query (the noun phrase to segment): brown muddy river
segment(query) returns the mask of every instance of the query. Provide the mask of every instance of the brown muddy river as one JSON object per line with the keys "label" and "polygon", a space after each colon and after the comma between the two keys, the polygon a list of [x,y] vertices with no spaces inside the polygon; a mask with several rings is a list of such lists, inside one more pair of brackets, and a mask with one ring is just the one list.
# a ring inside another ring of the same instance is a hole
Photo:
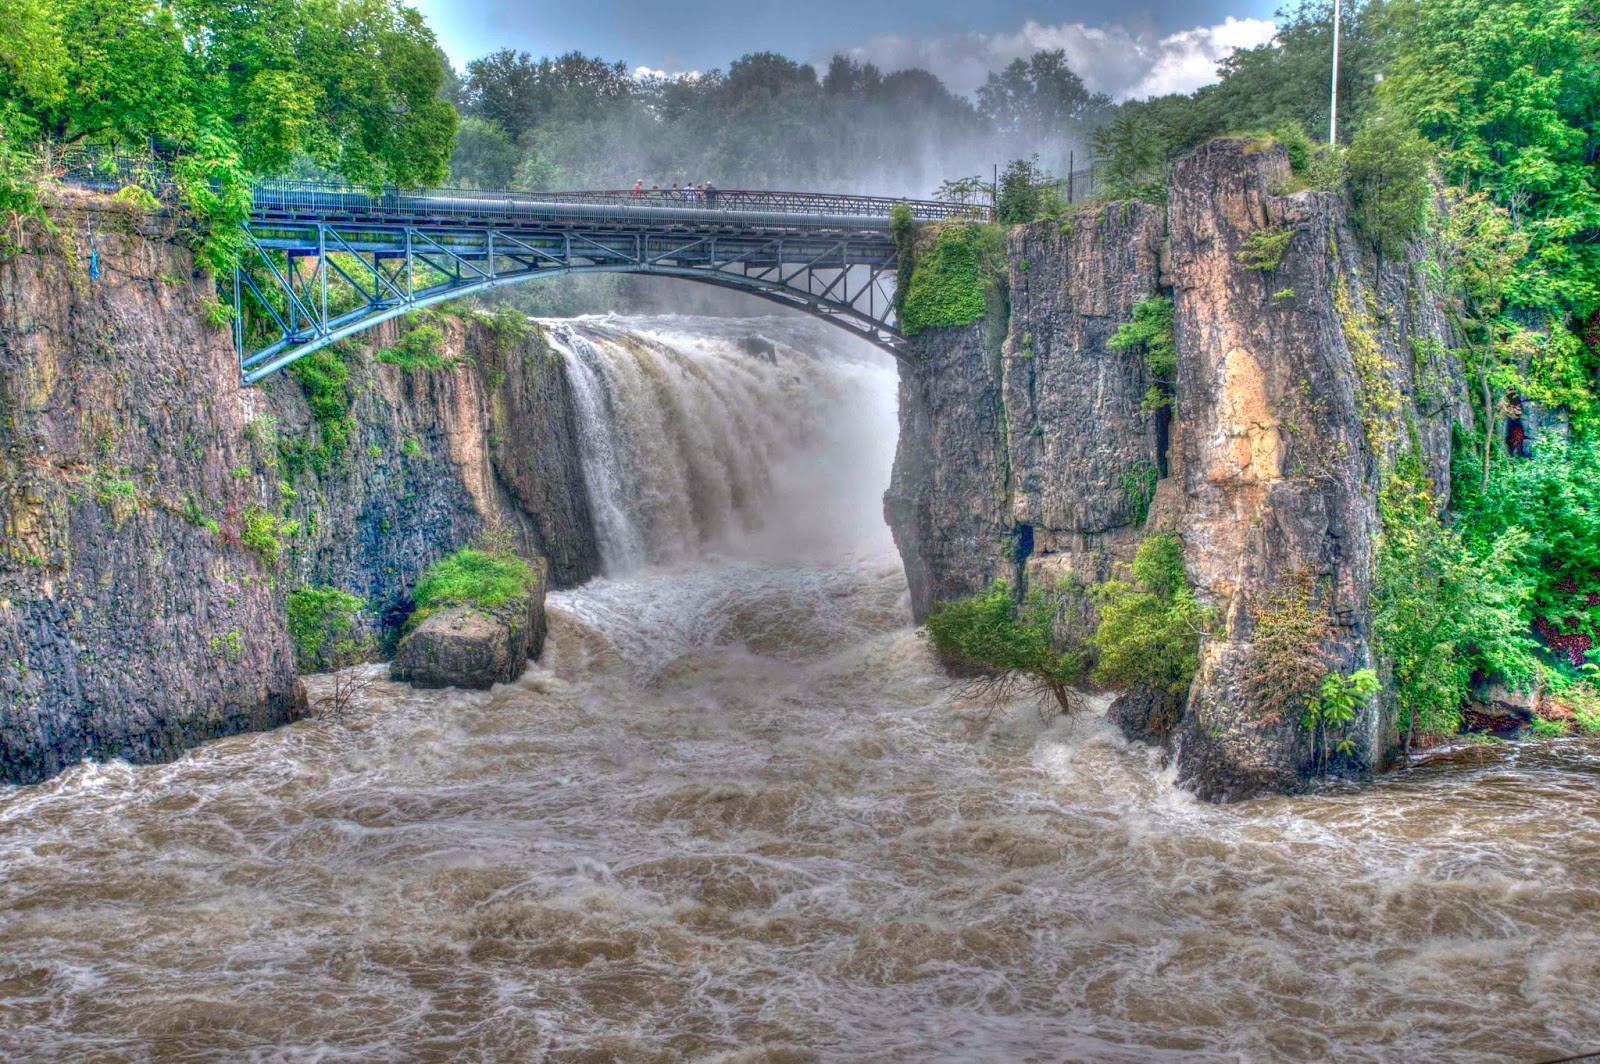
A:
{"label": "brown muddy river", "polygon": [[[0,790],[0,1058],[18,1061],[905,1061],[1534,1061],[1600,1049],[1600,749],[1579,739],[1495,748],[1449,766],[1422,766],[1367,787],[1224,807],[1200,805],[1170,783],[1153,751],[1124,743],[1098,715],[1043,725],[1030,704],[989,711],[955,699],[908,617],[899,565],[876,532],[843,560],[789,567],[758,556],[643,569],[554,596],[547,658],[515,684],[485,693],[421,692],[377,678],[348,719],[214,742],[167,766],[82,765],[41,786]],[[856,441],[826,444],[859,461]]]}

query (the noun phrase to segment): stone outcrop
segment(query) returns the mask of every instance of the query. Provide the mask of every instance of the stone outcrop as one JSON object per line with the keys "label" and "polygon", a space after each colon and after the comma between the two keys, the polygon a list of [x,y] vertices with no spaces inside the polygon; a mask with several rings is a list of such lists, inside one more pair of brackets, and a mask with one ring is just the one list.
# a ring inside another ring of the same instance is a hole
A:
{"label": "stone outcrop", "polygon": [[[91,196],[66,191],[54,211],[62,241],[0,262],[0,782],[37,781],[82,758],[168,759],[203,739],[283,724],[307,712],[286,630],[285,594],[307,584],[335,586],[365,599],[364,623],[383,641],[410,613],[409,589],[424,567],[487,532],[510,539],[524,554],[547,556],[553,580],[570,585],[598,566],[562,367],[536,332],[510,339],[481,323],[446,318],[448,368],[408,373],[356,352],[346,356],[355,435],[333,461],[294,469],[282,444],[321,440],[299,381],[281,374],[264,387],[241,390],[228,334],[203,320],[209,283],[194,274],[193,258],[173,232]],[[85,249],[93,220],[101,275],[93,281],[71,248]]]}
{"label": "stone outcrop", "polygon": [[391,678],[427,688],[459,687],[485,690],[497,683],[509,683],[521,675],[529,660],[539,657],[546,631],[544,575],[540,566],[535,566],[536,582],[523,597],[497,607],[454,606],[431,613],[400,642],[389,669]]}
{"label": "stone outcrop", "polygon": [[920,620],[934,603],[979,593],[998,576],[1011,576],[1016,558],[1006,499],[1006,440],[998,359],[986,348],[983,322],[962,328],[935,331],[919,338],[914,365],[901,365],[899,397],[900,431],[891,485],[885,497],[885,514],[905,566],[914,616]]}
{"label": "stone outcrop", "polygon": [[[1166,210],[1138,203],[1085,206],[1066,220],[1016,228],[1009,242],[1011,311],[1003,351],[1000,421],[1007,429],[1004,468],[981,446],[963,458],[959,444],[972,438],[970,410],[992,410],[992,373],[969,339],[979,326],[914,339],[913,368],[902,368],[901,449],[886,511],[914,581],[919,616],[940,599],[965,593],[1003,566],[973,564],[971,514],[983,514],[983,535],[1002,530],[1028,547],[1019,574],[1076,595],[1062,637],[1081,640],[1095,619],[1081,590],[1110,576],[1155,531],[1179,534],[1189,580],[1218,618],[1186,701],[1135,690],[1114,698],[1110,713],[1131,737],[1170,745],[1183,779],[1204,797],[1225,800],[1300,788],[1313,769],[1308,739],[1295,718],[1260,712],[1247,685],[1255,611],[1274,590],[1302,581],[1333,619],[1324,654],[1344,673],[1374,664],[1370,611],[1379,475],[1403,448],[1414,446],[1441,494],[1447,490],[1452,422],[1470,418],[1447,327],[1426,286],[1426,248],[1380,262],[1354,231],[1340,196],[1310,191],[1279,195],[1292,178],[1282,149],[1241,138],[1209,143],[1174,167]],[[1178,362],[1171,415],[1140,403],[1150,384],[1139,354],[1107,345],[1138,302],[1160,295],[1172,298]],[[1381,768],[1398,744],[1392,717],[1379,697],[1358,718],[1349,769]]]}

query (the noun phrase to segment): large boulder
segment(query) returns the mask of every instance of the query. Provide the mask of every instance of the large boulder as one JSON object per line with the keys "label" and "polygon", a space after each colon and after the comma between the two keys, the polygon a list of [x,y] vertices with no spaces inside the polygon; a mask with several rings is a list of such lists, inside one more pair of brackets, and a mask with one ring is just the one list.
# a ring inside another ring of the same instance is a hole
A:
{"label": "large boulder", "polygon": [[537,565],[532,567],[536,577],[525,596],[492,608],[463,604],[431,611],[402,641],[390,665],[390,678],[426,688],[456,687],[485,690],[497,683],[508,683],[520,677],[528,661],[540,656],[546,632],[544,567]]}

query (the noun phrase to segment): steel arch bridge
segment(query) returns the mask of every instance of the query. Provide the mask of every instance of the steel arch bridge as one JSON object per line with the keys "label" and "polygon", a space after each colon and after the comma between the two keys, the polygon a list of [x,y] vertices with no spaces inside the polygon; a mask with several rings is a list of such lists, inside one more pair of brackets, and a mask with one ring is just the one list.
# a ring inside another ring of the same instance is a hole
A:
{"label": "steel arch bridge", "polygon": [[987,216],[987,206],[808,193],[643,191],[522,194],[459,190],[370,194],[298,181],[257,186],[243,260],[233,274],[234,337],[244,385],[251,384],[321,348],[390,319],[448,300],[552,275],[609,272],[675,277],[747,292],[832,321],[903,360],[906,354],[892,299],[898,252],[890,233],[890,208],[904,202],[918,221]]}

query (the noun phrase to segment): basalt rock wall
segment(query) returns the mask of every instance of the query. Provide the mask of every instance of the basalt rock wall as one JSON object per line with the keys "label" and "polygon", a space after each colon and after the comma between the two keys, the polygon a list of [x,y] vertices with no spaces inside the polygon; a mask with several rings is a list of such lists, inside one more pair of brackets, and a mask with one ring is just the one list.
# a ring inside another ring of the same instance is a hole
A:
{"label": "basalt rock wall", "polygon": [[[169,225],[66,191],[51,212],[60,236],[39,234],[0,267],[0,782],[37,781],[82,758],[168,759],[207,738],[279,725],[309,711],[286,630],[285,596],[304,584],[333,585],[367,600],[366,624],[381,639],[406,614],[408,591],[423,567],[485,533],[548,562],[553,582],[574,583],[594,572],[597,562],[562,368],[534,331],[508,338],[480,322],[445,319],[447,369],[412,373],[373,361],[369,350],[344,353],[354,436],[320,463],[294,462],[295,444],[315,447],[323,438],[299,381],[280,375],[264,387],[241,389],[227,332],[206,322],[207,281],[195,275],[192,255]],[[100,275],[92,280],[85,259],[92,220]]]}
{"label": "basalt rock wall", "polygon": [[[1296,714],[1263,713],[1248,685],[1254,617],[1276,589],[1304,585],[1333,621],[1324,652],[1344,672],[1374,664],[1370,608],[1380,475],[1402,448],[1415,447],[1441,496],[1448,491],[1451,424],[1469,417],[1446,323],[1428,287],[1425,246],[1384,262],[1352,228],[1346,202],[1331,192],[1286,192],[1293,178],[1282,149],[1258,141],[1216,140],[1175,165],[1165,209],[1138,203],[1085,206],[1066,219],[1017,227],[1009,236],[1010,311],[999,381],[1005,462],[984,446],[962,451],[971,410],[993,410],[994,375],[968,338],[979,326],[913,338],[911,366],[902,370],[901,443],[888,513],[912,579],[917,615],[1006,571],[989,553],[967,550],[977,514],[985,536],[1025,544],[1018,575],[1067,592],[1080,608],[1066,609],[1064,639],[1082,639],[1095,621],[1089,586],[1113,576],[1149,534],[1174,531],[1182,541],[1187,577],[1217,618],[1186,700],[1126,691],[1112,710],[1130,736],[1168,745],[1184,779],[1205,797],[1223,800],[1298,789],[1313,772],[1313,752]],[[1173,300],[1177,364],[1170,412],[1143,400],[1152,384],[1139,352],[1108,343],[1139,302],[1161,295]],[[1357,720],[1351,768],[1380,769],[1398,741],[1387,699],[1380,697]]]}

